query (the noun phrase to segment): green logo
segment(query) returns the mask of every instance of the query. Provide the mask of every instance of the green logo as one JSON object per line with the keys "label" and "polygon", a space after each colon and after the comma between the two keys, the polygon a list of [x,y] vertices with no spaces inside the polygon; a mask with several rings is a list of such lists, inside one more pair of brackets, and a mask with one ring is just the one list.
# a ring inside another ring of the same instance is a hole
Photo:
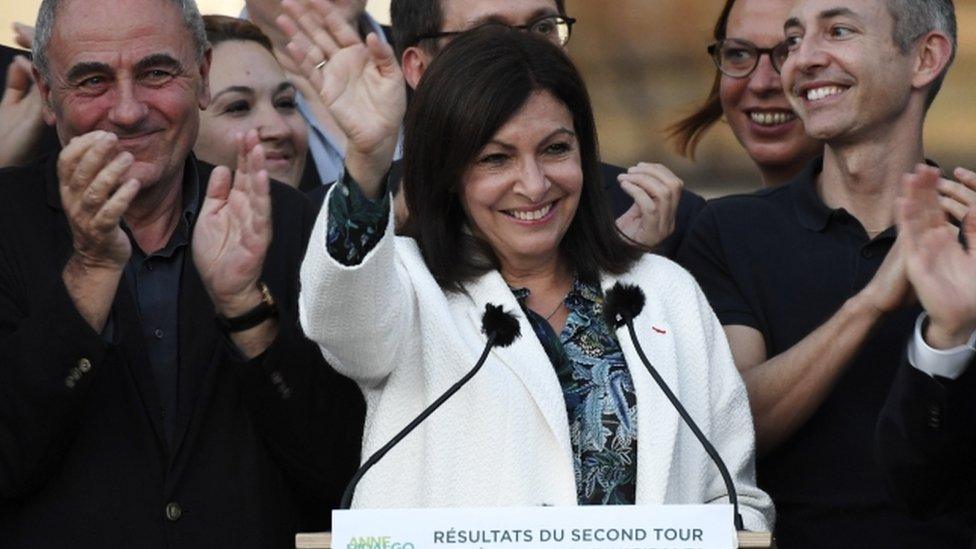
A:
{"label": "green logo", "polygon": [[409,542],[404,543],[400,542],[392,541],[389,536],[363,536],[352,538],[347,545],[347,549],[415,549],[414,544]]}

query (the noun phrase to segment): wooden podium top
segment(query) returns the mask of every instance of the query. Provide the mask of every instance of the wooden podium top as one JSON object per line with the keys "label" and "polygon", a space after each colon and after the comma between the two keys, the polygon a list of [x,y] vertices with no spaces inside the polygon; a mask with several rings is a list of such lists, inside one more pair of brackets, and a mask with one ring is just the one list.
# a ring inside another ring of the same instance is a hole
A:
{"label": "wooden podium top", "polygon": [[[771,533],[767,532],[738,532],[739,547],[745,549],[769,549],[774,547]],[[296,549],[331,549],[331,533],[306,533],[296,535]]]}

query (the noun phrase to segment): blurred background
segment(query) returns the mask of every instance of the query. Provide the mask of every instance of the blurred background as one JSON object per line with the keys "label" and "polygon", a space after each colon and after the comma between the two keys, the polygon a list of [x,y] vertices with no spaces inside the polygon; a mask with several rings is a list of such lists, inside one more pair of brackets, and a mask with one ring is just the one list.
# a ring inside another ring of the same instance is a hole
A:
{"label": "blurred background", "polygon": [[[758,186],[758,174],[724,125],[714,128],[701,144],[695,163],[675,154],[665,137],[665,127],[695,108],[709,91],[714,69],[705,51],[715,20],[723,4],[722,0],[567,0],[567,10],[578,20],[569,49],[588,83],[596,113],[604,161],[627,166],[643,160],[667,164],[685,180],[688,187],[709,197],[732,192],[750,191]],[[961,164],[976,169],[976,97],[971,91],[976,87],[976,0],[956,0],[960,45],[956,63],[930,113],[926,129],[926,149],[930,157],[947,169]],[[13,46],[11,25],[15,20],[33,24],[39,0],[0,0],[0,43]],[[197,0],[203,13],[239,14],[244,0]],[[368,9],[382,23],[388,22],[389,0],[369,0]]]}

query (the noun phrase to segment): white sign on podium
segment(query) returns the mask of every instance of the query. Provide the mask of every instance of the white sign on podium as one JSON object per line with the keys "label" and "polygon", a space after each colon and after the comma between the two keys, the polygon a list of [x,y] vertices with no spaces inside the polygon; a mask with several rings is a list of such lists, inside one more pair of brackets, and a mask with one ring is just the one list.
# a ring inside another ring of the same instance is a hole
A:
{"label": "white sign on podium", "polygon": [[705,505],[616,506],[544,507],[467,509],[386,509],[333,511],[332,547],[336,549],[498,549],[533,548],[574,549],[731,549],[738,546],[730,505]]}

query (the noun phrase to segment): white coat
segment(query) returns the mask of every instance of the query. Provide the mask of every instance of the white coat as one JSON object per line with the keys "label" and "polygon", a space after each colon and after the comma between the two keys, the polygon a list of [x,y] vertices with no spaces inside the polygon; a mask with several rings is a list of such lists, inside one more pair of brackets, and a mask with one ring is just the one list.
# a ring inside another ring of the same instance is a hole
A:
{"label": "white coat", "polygon": [[[468,293],[444,292],[432,278],[413,239],[393,236],[392,214],[384,237],[357,267],[342,266],[329,255],[326,245],[327,205],[317,219],[301,271],[300,319],[307,336],[319,344],[327,362],[360,385],[368,406],[363,445],[364,458],[372,454],[473,366],[485,346],[480,319],[487,303],[499,304],[518,317],[522,336],[509,347],[495,349],[478,375],[365,475],[358,487],[353,507],[459,507],[575,505],[577,500],[569,430],[564,398],[554,369],[512,292],[498,272],[490,272],[464,287]],[[620,280],[642,287],[648,302],[634,323],[639,340],[649,358],[726,461],[737,488],[745,526],[751,530],[771,530],[774,514],[771,499],[755,486],[754,431],[745,387],[733,364],[724,333],[697,284],[687,272],[663,257],[646,255]],[[638,409],[636,503],[641,504],[727,502],[725,486],[717,469],[645,369],[624,326],[616,332],[635,387]],[[618,280],[605,275],[600,282],[606,291]]]}

